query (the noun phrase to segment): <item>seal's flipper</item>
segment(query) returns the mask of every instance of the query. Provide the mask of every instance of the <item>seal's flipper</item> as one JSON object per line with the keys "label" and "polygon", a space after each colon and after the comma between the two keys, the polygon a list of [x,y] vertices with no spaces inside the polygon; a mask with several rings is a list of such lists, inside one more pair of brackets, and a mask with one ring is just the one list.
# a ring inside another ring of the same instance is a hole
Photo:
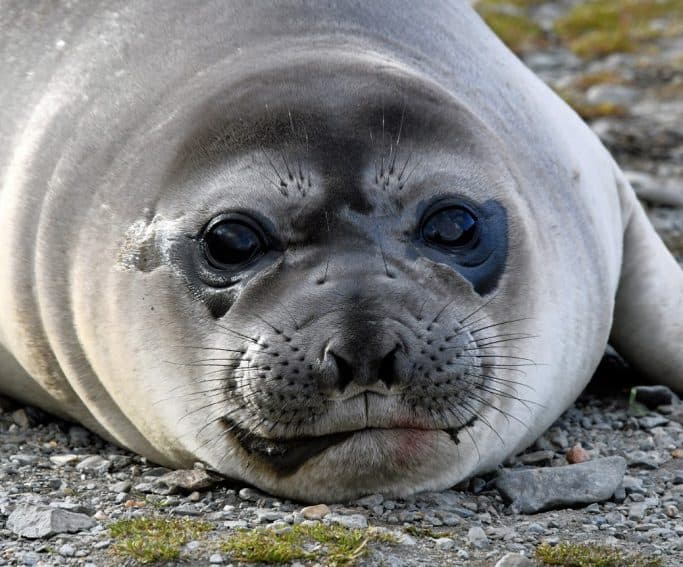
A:
{"label": "seal's flipper", "polygon": [[683,392],[683,271],[667,249],[655,231],[627,181],[618,172],[617,181],[624,223],[623,255],[621,273],[616,299],[611,341],[629,363],[651,380],[668,385],[679,392]]}

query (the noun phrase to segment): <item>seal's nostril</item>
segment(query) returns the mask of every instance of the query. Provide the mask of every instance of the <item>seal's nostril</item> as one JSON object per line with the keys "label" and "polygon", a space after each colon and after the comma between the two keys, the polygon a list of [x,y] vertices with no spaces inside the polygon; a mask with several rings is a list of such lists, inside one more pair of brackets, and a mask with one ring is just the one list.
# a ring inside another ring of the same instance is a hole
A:
{"label": "seal's nostril", "polygon": [[389,388],[395,383],[396,373],[395,362],[396,364],[396,354],[399,347],[397,346],[381,360],[378,371],[378,379],[384,383]]}
{"label": "seal's nostril", "polygon": [[368,387],[382,381],[389,389],[397,381],[396,354],[401,347],[397,344],[392,350],[382,357],[373,358],[371,348],[356,359],[349,356],[342,356],[330,349],[327,353],[333,363],[337,389],[342,393],[352,383],[361,386]]}
{"label": "seal's nostril", "polygon": [[353,380],[353,376],[354,372],[350,363],[340,356],[330,350],[329,353],[336,364],[338,377],[337,384],[338,388],[342,393]]}

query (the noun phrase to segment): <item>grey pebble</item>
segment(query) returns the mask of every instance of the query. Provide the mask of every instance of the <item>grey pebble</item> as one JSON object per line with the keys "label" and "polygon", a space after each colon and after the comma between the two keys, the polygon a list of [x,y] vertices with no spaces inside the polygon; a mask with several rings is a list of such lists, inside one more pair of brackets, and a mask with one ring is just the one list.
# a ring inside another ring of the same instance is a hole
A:
{"label": "grey pebble", "polygon": [[455,547],[455,542],[453,539],[446,537],[436,538],[435,542],[436,546],[441,550],[449,550]]}
{"label": "grey pebble", "polygon": [[76,553],[76,551],[73,545],[69,544],[65,544],[61,546],[60,546],[58,550],[59,554],[66,557],[73,557]]}
{"label": "grey pebble", "polygon": [[486,534],[483,529],[479,526],[473,526],[468,530],[467,537],[468,541],[475,547],[481,549],[485,549],[490,547],[490,542]]}
{"label": "grey pebble", "polygon": [[652,415],[643,417],[638,420],[639,425],[644,429],[650,429],[668,424],[670,420],[662,415]]}
{"label": "grey pebble", "polygon": [[350,529],[365,529],[368,525],[367,518],[363,515],[359,514],[343,515],[335,513],[329,513],[324,520],[326,522],[338,524]]}

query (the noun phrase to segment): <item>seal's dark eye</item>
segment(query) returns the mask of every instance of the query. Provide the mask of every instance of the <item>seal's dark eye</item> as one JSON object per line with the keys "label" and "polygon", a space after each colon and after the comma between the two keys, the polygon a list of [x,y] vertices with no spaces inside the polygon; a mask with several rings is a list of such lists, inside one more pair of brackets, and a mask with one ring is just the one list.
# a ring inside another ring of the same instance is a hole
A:
{"label": "seal's dark eye", "polygon": [[257,229],[249,225],[246,221],[227,219],[216,222],[207,229],[204,235],[204,248],[207,258],[212,265],[219,269],[233,269],[246,264],[258,257],[264,252],[265,248],[262,236]]}
{"label": "seal's dark eye", "polygon": [[423,222],[421,231],[422,237],[428,244],[437,246],[450,248],[461,247],[472,243],[477,235],[477,218],[467,209],[460,206],[448,206],[432,213]]}

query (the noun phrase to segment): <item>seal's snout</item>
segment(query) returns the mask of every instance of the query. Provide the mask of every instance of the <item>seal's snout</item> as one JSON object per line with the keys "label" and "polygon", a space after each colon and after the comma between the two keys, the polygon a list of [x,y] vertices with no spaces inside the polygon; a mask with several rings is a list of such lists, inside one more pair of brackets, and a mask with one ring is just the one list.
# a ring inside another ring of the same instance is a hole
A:
{"label": "seal's snout", "polygon": [[367,388],[378,386],[388,389],[402,384],[399,362],[397,356],[400,346],[396,344],[385,348],[371,346],[359,349],[344,348],[340,345],[327,347],[323,361],[327,369],[327,388],[339,392],[344,393],[351,384]]}

